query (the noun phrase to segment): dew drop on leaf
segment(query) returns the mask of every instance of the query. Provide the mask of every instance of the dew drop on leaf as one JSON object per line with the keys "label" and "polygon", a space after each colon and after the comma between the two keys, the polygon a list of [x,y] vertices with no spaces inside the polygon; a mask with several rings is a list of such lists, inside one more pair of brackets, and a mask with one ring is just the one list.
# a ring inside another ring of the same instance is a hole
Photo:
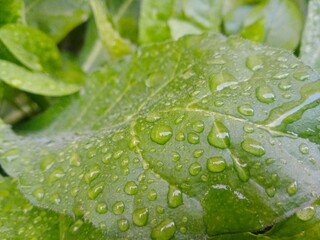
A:
{"label": "dew drop on leaf", "polygon": [[158,124],[160,125],[156,125],[152,128],[151,135],[151,140],[159,144],[163,145],[168,142],[171,138],[173,133],[171,127],[167,125],[162,125]]}
{"label": "dew drop on leaf", "polygon": [[112,207],[112,210],[114,214],[119,215],[123,213],[125,208],[125,206],[123,202],[122,201],[118,201],[114,203]]}
{"label": "dew drop on leaf", "polygon": [[265,154],[265,150],[263,146],[257,141],[251,138],[247,138],[249,137],[245,138],[243,142],[241,144],[241,148],[242,146],[243,150],[251,154],[259,157],[264,155]]}
{"label": "dew drop on leaf", "polygon": [[187,138],[189,143],[192,144],[198,144],[200,142],[200,138],[196,133],[192,132],[190,132],[189,134],[188,132]]}
{"label": "dew drop on leaf", "polygon": [[274,79],[279,80],[287,78],[289,75],[289,73],[280,72],[276,74],[271,78]]}
{"label": "dew drop on leaf", "polygon": [[168,206],[172,208],[175,208],[183,204],[182,192],[181,191],[178,187],[171,185],[170,184],[168,191],[167,198],[168,202]]}
{"label": "dew drop on leaf", "polygon": [[51,172],[48,178],[48,182],[51,184],[52,184],[57,181],[61,179],[65,176],[65,173],[63,169],[59,167],[60,168],[57,168]]}
{"label": "dew drop on leaf", "polygon": [[96,212],[100,214],[103,214],[107,212],[108,210],[107,204],[105,202],[101,202],[97,204],[96,208]]}
{"label": "dew drop on leaf", "polygon": [[271,186],[273,187],[266,188],[265,190],[268,196],[270,197],[274,197],[276,192],[276,191],[275,187]]}
{"label": "dew drop on leaf", "polygon": [[256,90],[256,96],[259,101],[263,103],[271,103],[275,101],[275,96],[272,89],[267,85],[261,85],[263,86],[259,86]]}
{"label": "dew drop on leaf", "polygon": [[37,200],[41,200],[44,196],[44,189],[42,188],[37,188],[32,194]]}
{"label": "dew drop on leaf", "polygon": [[81,164],[81,160],[80,155],[76,152],[72,152],[72,154],[70,156],[69,161],[72,166],[79,167]]}
{"label": "dew drop on leaf", "polygon": [[53,165],[55,161],[55,157],[53,155],[49,155],[44,157],[43,157],[40,162],[40,168],[42,171],[46,171],[50,169]]}
{"label": "dew drop on leaf", "polygon": [[129,224],[128,220],[124,218],[120,219],[117,221],[118,227],[120,231],[124,231],[123,232],[128,230],[130,225]]}
{"label": "dew drop on leaf", "polygon": [[185,139],[184,133],[183,132],[179,132],[176,136],[175,140],[176,139],[178,141],[184,141]]}
{"label": "dew drop on leaf", "polygon": [[99,194],[103,191],[105,183],[103,181],[99,183],[90,188],[88,192],[88,197],[92,200],[96,199]]}
{"label": "dew drop on leaf", "polygon": [[50,202],[57,205],[60,204],[61,200],[61,199],[58,193],[54,193],[50,195],[49,200]]}
{"label": "dew drop on leaf", "polygon": [[84,178],[86,182],[87,183],[89,184],[90,183],[100,175],[101,170],[99,165],[95,164],[91,166],[89,171],[85,174]]}
{"label": "dew drop on leaf", "polygon": [[293,76],[296,80],[303,81],[304,81],[309,78],[309,76],[308,72],[305,72],[301,71],[303,72],[298,72],[293,74]]}
{"label": "dew drop on leaf", "polygon": [[250,55],[246,60],[246,65],[250,70],[255,71],[259,69],[263,68],[263,60],[257,55]]}
{"label": "dew drop on leaf", "polygon": [[305,221],[311,220],[314,216],[316,211],[315,212],[315,208],[313,206],[309,206],[298,210],[296,213],[296,215],[300,220]]}
{"label": "dew drop on leaf", "polygon": [[238,112],[243,115],[246,116],[252,116],[254,115],[254,111],[251,105],[249,104],[245,104],[238,107]]}
{"label": "dew drop on leaf", "polygon": [[202,121],[198,121],[194,123],[193,123],[192,127],[195,132],[200,133],[204,131],[204,123]]}
{"label": "dew drop on leaf", "polygon": [[136,209],[133,213],[132,219],[134,224],[141,227],[145,225],[146,225],[147,221],[148,221],[149,213],[149,209],[147,208],[142,208],[140,209]]}
{"label": "dew drop on leaf", "polygon": [[174,222],[172,219],[166,218],[168,219],[163,220],[159,225],[152,229],[151,238],[155,240],[167,240],[171,239],[174,235],[176,230],[176,227]]}
{"label": "dew drop on leaf", "polygon": [[213,172],[215,173],[224,171],[224,170],[226,166],[225,160],[221,157],[218,156],[210,158],[207,160],[207,167],[208,171]]}
{"label": "dew drop on leaf", "polygon": [[201,165],[197,162],[195,162],[190,165],[189,170],[190,175],[194,176],[198,175],[201,171],[202,169]]}
{"label": "dew drop on leaf", "polygon": [[214,125],[208,135],[208,140],[209,144],[215,147],[223,149],[228,148],[230,145],[230,141],[229,130],[220,122],[215,122]]}
{"label": "dew drop on leaf", "polygon": [[297,190],[298,190],[298,186],[296,181],[292,182],[287,188],[287,192],[289,195],[293,195],[296,194]]}
{"label": "dew drop on leaf", "polygon": [[125,193],[127,193],[129,195],[134,195],[138,193],[138,187],[136,183],[132,181],[128,181],[130,182],[127,182],[124,188]]}
{"label": "dew drop on leaf", "polygon": [[195,151],[194,149],[193,156],[196,158],[198,158],[202,156],[204,152],[204,150],[202,149],[196,149]]}
{"label": "dew drop on leaf", "polygon": [[303,154],[308,154],[309,152],[309,148],[307,144],[303,143],[299,145],[299,151]]}
{"label": "dew drop on leaf", "polygon": [[176,162],[180,160],[181,157],[179,153],[177,152],[173,152],[172,151],[171,156],[172,161]]}
{"label": "dew drop on leaf", "polygon": [[157,192],[153,189],[151,189],[148,193],[148,199],[151,201],[153,201],[157,199]]}
{"label": "dew drop on leaf", "polygon": [[76,234],[79,230],[83,224],[84,222],[80,219],[78,220],[73,224],[69,227],[69,232],[72,234]]}
{"label": "dew drop on leaf", "polygon": [[237,157],[233,155],[231,155],[233,161],[233,165],[237,173],[240,180],[244,182],[247,182],[250,178],[249,170],[248,169],[247,164],[241,162],[241,160]]}

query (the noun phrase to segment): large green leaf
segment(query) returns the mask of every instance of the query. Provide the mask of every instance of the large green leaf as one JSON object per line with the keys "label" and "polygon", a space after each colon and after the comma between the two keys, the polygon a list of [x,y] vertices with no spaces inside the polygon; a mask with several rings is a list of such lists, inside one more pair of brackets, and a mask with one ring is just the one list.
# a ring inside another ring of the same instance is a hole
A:
{"label": "large green leaf", "polygon": [[24,0],[25,4],[25,11],[26,19],[28,24],[41,30],[49,35],[57,42],[58,42],[62,39],[74,28],[87,20],[90,13],[90,9],[88,1],[84,0],[54,0],[56,1],[48,0]]}
{"label": "large green leaf", "polygon": [[6,172],[19,178],[19,186],[27,198],[34,204],[71,215],[83,208],[84,218],[98,226],[105,226],[109,237],[168,239],[173,236],[178,239],[189,238],[200,238],[235,233],[257,232],[280,222],[314,202],[320,194],[317,181],[320,169],[318,141],[313,142],[306,136],[301,137],[286,129],[287,125],[295,123],[308,108],[320,114],[316,104],[319,97],[319,76],[286,51],[260,46],[248,41],[235,37],[227,39],[219,35],[186,36],[178,41],[153,45],[140,49],[132,59],[112,63],[103,70],[94,73],[81,93],[61,100],[65,104],[53,108],[47,113],[24,126],[24,136],[15,134],[6,126],[2,127],[0,138],[5,139],[1,146],[1,161]]}
{"label": "large green leaf", "polygon": [[95,229],[89,224],[84,222],[81,218],[75,220],[70,217],[55,213],[52,211],[35,207],[26,199],[17,188],[17,181],[13,179],[0,177],[0,205],[1,209],[0,214],[0,233],[2,239],[97,239],[103,237],[102,233]]}
{"label": "large green leaf", "polygon": [[319,19],[320,13],[320,1],[314,0],[310,0],[309,2],[307,19],[303,34],[301,50],[301,58],[304,62],[312,67],[319,72],[320,70],[320,34],[320,23]]}

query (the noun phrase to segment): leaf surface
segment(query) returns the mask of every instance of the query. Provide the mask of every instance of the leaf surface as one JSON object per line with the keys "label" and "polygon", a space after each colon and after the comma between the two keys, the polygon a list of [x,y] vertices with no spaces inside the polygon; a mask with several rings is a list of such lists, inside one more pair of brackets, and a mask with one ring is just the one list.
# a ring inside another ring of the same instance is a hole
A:
{"label": "leaf surface", "polygon": [[[286,51],[260,46],[237,37],[225,38],[219,35],[187,36],[176,42],[169,42],[153,45],[140,49],[132,59],[116,61],[91,76],[84,91],[64,99],[64,108],[58,106],[24,126],[24,135],[16,136],[6,126],[2,126],[2,138],[7,139],[1,146],[3,168],[11,175],[19,177],[20,189],[32,203],[71,215],[78,209],[83,209],[84,217],[96,226],[106,226],[109,237],[169,238],[200,238],[232,233],[256,232],[286,219],[302,208],[306,207],[316,200],[320,193],[316,180],[319,175],[319,145],[307,137],[297,137],[295,133],[286,131],[287,125],[299,120],[299,116],[308,109],[319,112],[316,104],[319,97],[319,76]],[[42,196],[36,194],[43,190]]]}
{"label": "leaf surface", "polygon": [[22,23],[23,21],[23,2],[20,0],[15,0],[9,1],[5,0],[1,0],[0,3],[1,8],[0,9],[0,27],[1,27],[6,24],[11,23]]}

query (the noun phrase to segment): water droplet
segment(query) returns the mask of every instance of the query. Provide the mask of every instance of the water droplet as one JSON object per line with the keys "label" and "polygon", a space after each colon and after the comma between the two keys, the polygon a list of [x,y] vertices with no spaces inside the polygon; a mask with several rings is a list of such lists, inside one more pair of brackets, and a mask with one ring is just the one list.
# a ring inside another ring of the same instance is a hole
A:
{"label": "water droplet", "polygon": [[182,164],[176,164],[175,169],[176,171],[180,171],[182,168]]}
{"label": "water droplet", "polygon": [[117,221],[118,227],[120,231],[124,231],[123,232],[128,230],[130,225],[129,224],[128,220],[124,218],[120,219]]}
{"label": "water droplet", "polygon": [[269,158],[265,160],[266,164],[269,165],[270,165],[275,162],[275,159],[271,158]]}
{"label": "water droplet", "polygon": [[157,240],[165,240],[170,239],[174,236],[176,229],[176,227],[174,222],[172,219],[166,218],[168,219],[163,220],[159,225],[152,229],[151,238]]}
{"label": "water droplet", "polygon": [[279,89],[284,90],[282,91],[286,91],[289,90],[292,86],[293,85],[289,82],[287,81],[283,81],[278,84]]}
{"label": "water droplet", "polygon": [[171,156],[172,161],[176,162],[180,160],[181,157],[180,156],[178,152],[173,152],[172,151]]}
{"label": "water droplet", "polygon": [[198,158],[202,156],[204,152],[204,150],[202,149],[197,149],[193,152],[193,156],[196,158]]}
{"label": "water droplet", "polygon": [[251,55],[247,58],[246,63],[246,65],[250,70],[255,71],[259,69],[263,68],[263,61],[261,57],[257,55]]}
{"label": "water droplet", "polygon": [[288,77],[289,75],[289,73],[286,73],[280,72],[276,74],[271,78],[278,80],[284,79]]}
{"label": "water droplet", "polygon": [[184,141],[185,139],[184,133],[183,132],[179,132],[176,136],[175,140],[176,139],[178,141]]}
{"label": "water droplet", "polygon": [[296,213],[296,215],[300,220],[305,221],[311,220],[314,216],[316,211],[314,207],[313,206],[309,206],[298,210]]}
{"label": "water droplet", "polygon": [[84,178],[87,184],[89,184],[90,183],[100,175],[100,166],[96,164],[95,164],[91,166],[89,171],[85,174]]}
{"label": "water droplet", "polygon": [[237,172],[238,176],[241,181],[246,182],[250,179],[250,176],[249,171],[247,167],[247,164],[241,162],[241,160],[237,157],[233,155],[231,155],[233,162],[234,167]]}
{"label": "water droplet", "polygon": [[268,196],[270,197],[274,197],[276,192],[276,191],[275,187],[271,186],[273,187],[266,188],[265,190]]}
{"label": "water droplet", "polygon": [[296,72],[298,73],[294,73],[293,76],[296,80],[303,81],[304,81],[309,78],[309,76],[308,72]]}
{"label": "water droplet", "polygon": [[309,148],[307,144],[303,143],[299,145],[299,149],[302,154],[308,154],[309,152]]}
{"label": "water droplet", "polygon": [[215,173],[224,171],[225,167],[226,167],[226,163],[224,159],[221,157],[217,156],[215,157],[209,158],[207,161],[207,168],[210,172],[214,172]]}
{"label": "water droplet", "polygon": [[61,168],[57,168],[53,171],[52,171],[48,178],[49,183],[52,184],[57,181],[61,179],[65,176],[65,173],[63,169]]}
{"label": "water droplet", "polygon": [[91,159],[91,157],[92,159],[95,155],[96,157],[97,151],[94,147],[93,149],[89,149],[87,153],[87,158]]}
{"label": "water droplet", "polygon": [[259,101],[263,103],[271,103],[275,101],[275,96],[273,92],[272,88],[266,85],[261,85],[263,86],[259,86],[256,90],[256,96]]}
{"label": "water droplet", "polygon": [[182,115],[180,116],[175,120],[175,124],[179,124],[182,123],[185,117],[185,115]]}
{"label": "water droplet", "polygon": [[43,171],[46,171],[50,169],[53,165],[55,161],[54,155],[49,155],[41,159],[40,165],[40,169]]}
{"label": "water droplet", "polygon": [[104,182],[101,182],[97,184],[89,189],[88,193],[88,197],[92,200],[96,199],[98,195],[102,192],[105,184]]}
{"label": "water droplet", "polygon": [[197,162],[195,162],[190,165],[189,170],[190,175],[194,176],[198,175],[201,171],[202,169],[201,165]]}
{"label": "water droplet", "polygon": [[237,82],[236,78],[233,75],[226,71],[221,71],[221,72],[214,74],[212,74],[209,78],[209,86],[212,93],[213,93],[216,91],[220,91],[226,87],[236,84]]}
{"label": "water droplet", "polygon": [[221,101],[218,100],[214,102],[214,106],[219,107],[223,106],[225,104],[223,103],[225,102]]}
{"label": "water droplet", "polygon": [[215,147],[223,149],[228,148],[230,145],[230,141],[229,130],[220,122],[215,122],[214,125],[208,135],[208,140],[209,144]]}
{"label": "water droplet", "polygon": [[294,182],[290,184],[287,188],[287,192],[289,195],[293,195],[296,194],[297,190],[298,190],[298,186],[296,181],[294,181]]}
{"label": "water droplet", "polygon": [[254,115],[254,111],[251,105],[249,104],[245,104],[238,107],[238,112],[243,115],[248,116],[252,116]]}
{"label": "water droplet", "polygon": [[136,183],[132,181],[128,181],[130,182],[127,182],[124,188],[124,191],[129,195],[134,195],[138,193],[138,187]]}
{"label": "water droplet", "polygon": [[97,204],[96,208],[96,212],[100,214],[103,214],[107,212],[108,210],[107,204],[105,202],[101,202]]}
{"label": "water droplet", "polygon": [[58,195],[60,194],[54,193],[50,195],[49,200],[51,203],[59,205],[57,204],[60,204],[61,200],[60,196]]}
{"label": "water droplet", "polygon": [[116,201],[112,207],[113,213],[117,215],[119,215],[123,213],[125,208],[125,206],[123,202],[121,201],[117,201],[117,203]]}
{"label": "water droplet", "polygon": [[187,138],[189,143],[192,144],[198,144],[200,142],[200,138],[197,134],[193,132],[189,132]]}
{"label": "water droplet", "polygon": [[146,225],[146,224],[148,220],[149,214],[149,209],[147,208],[143,208],[139,209],[136,209],[133,213],[133,217],[132,219],[134,224],[141,227],[145,225]]}
{"label": "water droplet", "polygon": [[171,127],[167,125],[156,125],[152,128],[151,135],[151,140],[159,144],[163,145],[168,142],[171,138],[173,133]]}
{"label": "water droplet", "polygon": [[241,143],[241,147],[247,152],[251,154],[259,157],[264,155],[265,154],[265,150],[261,143],[260,143],[253,139],[249,138],[245,138],[243,142]]}
{"label": "water droplet", "polygon": [[81,160],[80,155],[76,152],[72,152],[72,154],[70,156],[69,161],[72,166],[79,167],[81,164]]}
{"label": "water droplet", "polygon": [[76,197],[79,191],[80,190],[76,187],[75,187],[70,190],[70,194],[72,197]]}
{"label": "water droplet", "polygon": [[152,123],[154,123],[155,122],[161,118],[159,114],[160,113],[154,112],[152,112],[148,114],[146,118],[146,121]]}
{"label": "water droplet", "polygon": [[192,127],[194,131],[200,133],[204,131],[204,123],[202,121],[198,121],[194,123],[193,123]]}
{"label": "water droplet", "polygon": [[253,126],[246,124],[246,126],[245,124],[243,128],[246,133],[253,133],[254,131],[254,130]]}
{"label": "water droplet", "polygon": [[82,217],[84,215],[85,211],[84,206],[82,204],[78,203],[77,202],[73,209],[73,212],[76,217]]}
{"label": "water droplet", "polygon": [[42,188],[37,188],[32,194],[37,200],[41,200],[44,196],[44,189]]}
{"label": "water droplet", "polygon": [[172,208],[175,208],[179,206],[183,203],[182,194],[181,190],[177,187],[172,185],[170,185],[168,191],[167,197],[168,201],[168,206]]}
{"label": "water droplet", "polygon": [[102,158],[102,162],[105,164],[108,164],[110,160],[112,157],[112,153],[106,153],[106,155]]}
{"label": "water droplet", "polygon": [[83,224],[84,222],[80,219],[78,220],[73,224],[70,226],[69,231],[71,234],[76,234],[79,230]]}
{"label": "water droplet", "polygon": [[113,154],[113,158],[115,159],[119,159],[122,155],[124,152],[123,150],[119,150],[117,151]]}
{"label": "water droplet", "polygon": [[153,189],[149,191],[148,194],[148,199],[151,201],[153,201],[157,199],[157,192]]}

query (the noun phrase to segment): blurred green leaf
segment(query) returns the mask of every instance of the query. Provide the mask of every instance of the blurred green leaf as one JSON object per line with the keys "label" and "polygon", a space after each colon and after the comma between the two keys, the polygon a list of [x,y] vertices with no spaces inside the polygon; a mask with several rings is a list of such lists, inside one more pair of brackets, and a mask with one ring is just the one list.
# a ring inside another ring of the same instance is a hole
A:
{"label": "blurred green leaf", "polygon": [[5,0],[0,0],[0,27],[1,27],[6,24],[11,23],[22,23],[24,22],[23,15],[23,1],[21,0],[9,0],[11,1]]}

